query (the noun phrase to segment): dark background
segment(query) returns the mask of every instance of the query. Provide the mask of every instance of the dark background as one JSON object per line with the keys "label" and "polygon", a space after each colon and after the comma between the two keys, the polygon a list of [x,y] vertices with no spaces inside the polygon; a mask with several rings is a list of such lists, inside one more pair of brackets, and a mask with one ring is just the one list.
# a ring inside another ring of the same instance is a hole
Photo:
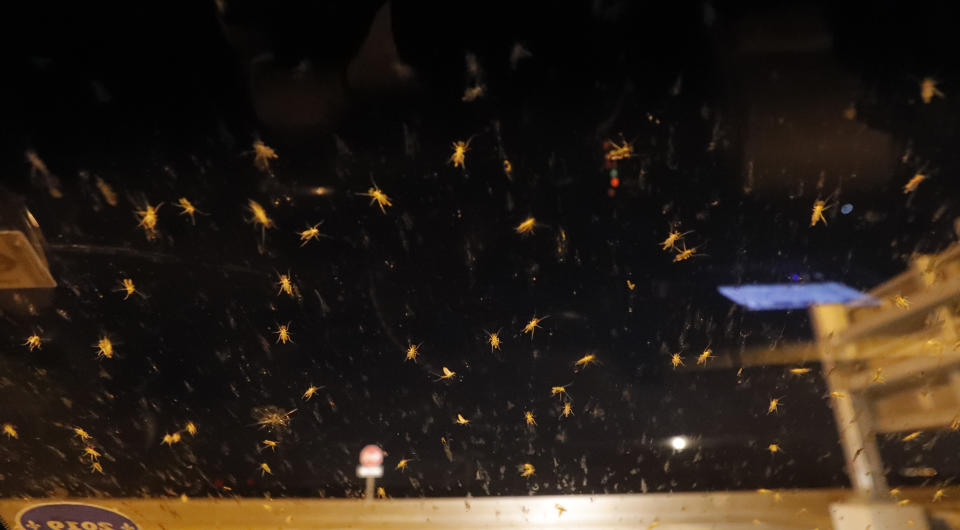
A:
{"label": "dark background", "polygon": [[[954,240],[958,80],[950,18],[936,8],[889,2],[774,4],[587,2],[394,2],[336,2],[299,5],[230,1],[107,5],[33,3],[6,17],[0,170],[5,224],[27,207],[40,222],[57,288],[48,301],[7,300],[0,314],[0,419],[18,426],[19,440],[0,440],[0,495],[356,495],[361,486],[353,471],[361,445],[379,442],[388,453],[383,484],[391,496],[667,491],[840,486],[847,484],[836,432],[820,375],[788,376],[784,366],[749,367],[736,376],[740,352],[810,338],[806,312],[747,313],[716,294],[717,284],[828,279],[866,289],[903,270],[912,253],[940,251]],[[892,484],[904,483],[901,466],[937,464],[942,481],[955,475],[957,434],[941,434],[923,446],[882,443]],[[677,223],[705,256],[677,264],[657,245]],[[669,354],[683,350],[688,367],[708,344],[733,369],[673,371]],[[624,135],[638,155],[617,165],[620,187],[612,188],[602,142]],[[43,179],[32,178],[23,152],[34,149],[60,181],[63,198],[52,198]],[[258,407],[297,410],[288,429],[264,432],[254,424]],[[261,247],[259,230],[245,223],[248,198],[264,204],[277,224]],[[91,473],[71,428],[80,425],[94,436],[105,474]],[[249,145],[258,137],[277,150],[272,176],[254,169]],[[477,58],[486,95],[464,103],[467,52]],[[157,241],[147,241],[133,213],[161,201]],[[575,416],[563,420],[549,387],[569,383]],[[451,142],[472,138],[465,171],[447,164]],[[393,199],[385,216],[362,195],[374,182]],[[947,98],[921,103],[918,83],[935,77]],[[189,420],[201,430],[171,448],[159,442]],[[300,297],[277,296],[277,272],[292,272]],[[97,360],[93,345],[104,332],[116,342],[116,358]],[[326,237],[300,248],[296,232],[321,221]],[[811,205],[828,198],[827,226],[809,227]],[[183,195],[202,211],[193,226],[174,206]],[[113,187],[120,204],[109,206],[94,184],[98,176]],[[574,374],[572,362],[593,351],[603,363]],[[523,238],[512,229],[529,215],[538,219],[536,234]],[[294,344],[275,345],[276,324],[290,322]],[[909,197],[901,188],[919,170],[931,176]],[[115,292],[124,277],[132,277],[146,298]],[[548,317],[532,339],[519,331],[533,315]],[[677,453],[666,444],[673,435],[691,436],[691,447]],[[503,350],[491,353],[483,333],[500,329]],[[422,343],[419,365],[402,361],[409,343]],[[44,348],[30,353],[21,343],[38,329]],[[518,43],[532,55],[511,66],[510,53]],[[433,381],[443,365],[459,374],[453,382]],[[782,397],[782,415],[765,414],[771,397]],[[308,403],[299,397],[310,384],[325,387]],[[534,463],[537,475],[520,479],[517,465]],[[257,449],[264,438],[280,441],[277,453]],[[501,149],[514,165],[512,180],[502,170]],[[404,474],[392,469],[402,457],[415,459]],[[536,429],[522,424],[525,410],[536,412]],[[471,419],[469,428],[452,423],[458,412]],[[771,456],[765,448],[776,441],[785,452]],[[274,474],[261,478],[259,463],[268,462]]]}

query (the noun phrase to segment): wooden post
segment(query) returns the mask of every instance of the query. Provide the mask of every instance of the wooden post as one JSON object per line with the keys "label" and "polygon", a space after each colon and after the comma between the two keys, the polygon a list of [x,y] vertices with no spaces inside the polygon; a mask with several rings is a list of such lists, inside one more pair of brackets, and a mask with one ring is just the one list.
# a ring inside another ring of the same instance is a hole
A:
{"label": "wooden post", "polygon": [[369,502],[374,500],[375,496],[375,477],[369,476],[366,477],[365,494],[365,500]]}
{"label": "wooden post", "polygon": [[[846,306],[841,305],[823,305],[811,307],[810,312],[814,330],[818,343],[824,375],[831,393],[838,393],[846,397],[832,397],[834,415],[845,456],[847,472],[854,490],[860,495],[872,500],[887,499],[887,486],[873,428],[873,416],[869,399],[864,393],[854,392],[840,386],[839,379],[832,376],[835,366],[831,349],[831,341],[833,336],[840,333],[849,323]],[[855,348],[852,344],[843,348]]]}

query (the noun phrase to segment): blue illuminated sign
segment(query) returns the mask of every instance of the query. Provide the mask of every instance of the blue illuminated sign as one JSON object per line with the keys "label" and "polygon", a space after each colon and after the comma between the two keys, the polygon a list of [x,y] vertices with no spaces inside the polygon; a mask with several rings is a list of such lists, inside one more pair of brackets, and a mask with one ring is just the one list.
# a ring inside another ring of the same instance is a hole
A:
{"label": "blue illuminated sign", "polygon": [[772,284],[757,284],[737,286],[718,286],[718,292],[738,304],[755,311],[768,310],[803,309],[813,305],[840,304],[860,306],[867,305],[878,305],[879,301],[872,297],[853,288],[837,282],[824,282],[820,283]]}

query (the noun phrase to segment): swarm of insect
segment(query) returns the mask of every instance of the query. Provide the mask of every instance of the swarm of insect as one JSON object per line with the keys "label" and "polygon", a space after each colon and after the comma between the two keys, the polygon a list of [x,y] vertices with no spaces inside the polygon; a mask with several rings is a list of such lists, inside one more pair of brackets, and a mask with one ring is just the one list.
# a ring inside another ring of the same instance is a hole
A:
{"label": "swarm of insect", "polygon": [[73,427],[72,430],[74,431],[75,435],[79,437],[81,441],[86,441],[92,438],[87,431],[79,427]]}
{"label": "swarm of insect", "polygon": [[314,396],[318,389],[319,388],[315,386],[311,386],[302,394],[302,399],[307,400],[309,400]]}
{"label": "swarm of insect", "polygon": [[156,228],[158,221],[157,215],[158,211],[163,204],[161,203],[154,207],[147,203],[145,203],[144,209],[135,211],[135,213],[139,219],[138,226],[143,228],[147,240],[153,240],[157,238],[158,234]]}
{"label": "swarm of insect", "polygon": [[818,221],[822,221],[824,225],[827,225],[827,222],[823,214],[824,211],[830,208],[824,200],[817,199],[814,203],[812,211],[810,228],[816,226]]}
{"label": "swarm of insect", "polygon": [[526,235],[534,233],[536,222],[535,218],[529,217],[515,227],[515,233],[522,235]]}
{"label": "swarm of insect", "polygon": [[456,141],[452,143],[453,153],[448,161],[453,163],[455,167],[460,167],[465,169],[465,154],[469,149],[469,145],[472,140],[472,138],[465,141]]}
{"label": "swarm of insect", "polygon": [[185,197],[180,197],[178,200],[178,205],[181,210],[180,215],[186,215],[190,217],[192,225],[195,225],[195,214],[198,212],[193,204]]}
{"label": "swarm of insect", "polygon": [[916,173],[903,187],[903,193],[908,194],[915,191],[921,182],[922,183],[928,177],[924,174],[920,173]]}
{"label": "swarm of insect", "polygon": [[274,221],[268,216],[265,209],[257,202],[251,199],[248,199],[248,210],[252,216],[247,222],[251,223],[255,226],[259,225],[261,229],[261,244],[265,243],[265,238],[266,230],[274,227],[275,225]]}
{"label": "swarm of insect", "polygon": [[276,342],[279,343],[286,344],[289,342],[293,342],[289,332],[290,324],[289,322],[285,325],[279,325],[275,332],[278,337]]}
{"label": "swarm of insect", "polygon": [[604,157],[608,161],[616,161],[626,159],[633,156],[633,147],[631,144],[621,137],[622,145],[619,145],[612,140],[606,140],[605,145],[606,152]]}
{"label": "swarm of insect", "polygon": [[704,349],[703,351],[697,358],[696,365],[706,365],[709,359],[714,358],[713,354],[712,349],[708,347],[708,348]]}
{"label": "swarm of insect", "polygon": [[681,241],[687,235],[688,235],[694,231],[689,231],[682,233],[676,230],[671,230],[668,234],[667,238],[659,243],[663,251],[672,250],[678,250],[676,244]]}
{"label": "swarm of insect", "polygon": [[552,385],[550,395],[553,396],[559,396],[562,400],[565,396],[568,400],[572,398],[565,388],[571,384],[569,382],[567,385],[553,386]]}
{"label": "swarm of insect", "polygon": [[284,410],[274,406],[256,407],[252,413],[256,425],[263,429],[270,428],[277,430],[289,427],[291,420],[290,416],[298,409],[293,409],[286,412]]}
{"label": "swarm of insect", "polygon": [[555,239],[555,253],[558,259],[561,263],[565,261],[568,248],[568,240],[566,231],[561,227],[557,232]]}
{"label": "swarm of insect", "polygon": [[144,297],[143,293],[139,292],[136,288],[134,282],[131,278],[122,278],[119,288],[115,289],[116,292],[125,292],[124,300],[128,299],[130,295],[137,294]]}
{"label": "swarm of insect", "polygon": [[259,465],[261,476],[265,476],[267,474],[272,474],[272,471],[270,467],[267,463],[264,462]]}
{"label": "swarm of insect", "polygon": [[532,411],[528,411],[524,412],[524,420],[526,425],[531,426],[535,426],[537,423],[535,419],[535,417]]}
{"label": "swarm of insect", "polygon": [[289,274],[278,274],[279,280],[277,284],[279,288],[277,295],[284,293],[290,296],[294,296],[294,287],[291,279]]}
{"label": "swarm of insect", "polygon": [[910,301],[906,298],[898,294],[894,297],[893,301],[896,306],[901,309],[909,309],[910,305]]}
{"label": "swarm of insect", "polygon": [[278,445],[278,442],[272,440],[268,440],[266,439],[261,442],[263,444],[264,448],[269,448],[275,452]]}
{"label": "swarm of insect", "polygon": [[529,477],[535,474],[536,471],[534,466],[529,463],[523,463],[520,468],[521,473],[520,474],[521,477]]}
{"label": "swarm of insect", "polygon": [[28,350],[32,352],[36,349],[41,349],[42,345],[42,340],[40,336],[35,333],[27,338],[23,345],[28,347]]}
{"label": "swarm of insect", "polygon": [[110,185],[101,178],[98,175],[95,180],[95,184],[106,202],[111,206],[117,206],[118,203],[116,194]]}
{"label": "swarm of insect", "polygon": [[503,162],[503,166],[504,172],[506,176],[508,179],[512,179],[512,175],[513,167],[510,161],[504,158]]}
{"label": "swarm of insect", "polygon": [[15,426],[9,423],[4,423],[2,426],[2,432],[10,439],[18,439],[18,433]]}
{"label": "swarm of insect", "polygon": [[571,402],[568,401],[563,404],[561,411],[561,416],[565,418],[570,416],[573,415]]}
{"label": "swarm of insect", "polygon": [[444,380],[453,378],[456,374],[456,372],[452,371],[443,365],[442,370],[442,375],[439,375],[436,381]]}
{"label": "swarm of insect", "polygon": [[86,457],[90,457],[91,461],[95,461],[101,457],[101,453],[100,453],[94,448],[90,446],[86,446],[83,453],[80,458]]}
{"label": "swarm of insect", "polygon": [[405,471],[410,463],[414,460],[405,458],[400,460],[399,460],[395,467],[395,470]]}
{"label": "swarm of insect", "polygon": [[499,335],[499,329],[498,332],[490,333],[492,332],[485,332],[487,335],[487,343],[491,347],[491,352],[495,350],[499,350],[501,345],[501,339]]}
{"label": "swarm of insect", "polygon": [[27,160],[30,165],[30,176],[34,179],[39,178],[46,187],[51,196],[55,198],[60,198],[63,196],[59,186],[59,180],[48,168],[44,161],[38,155],[34,150],[26,150],[25,155]]}
{"label": "swarm of insect", "polygon": [[179,432],[171,433],[166,433],[163,437],[161,444],[165,444],[172,447],[172,445],[181,441],[181,436]]}
{"label": "swarm of insect", "polygon": [[370,187],[367,193],[361,193],[360,195],[371,197],[370,205],[376,203],[385,215],[385,206],[393,206],[389,198],[381,189],[374,187]]}
{"label": "swarm of insect", "polygon": [[682,357],[681,357],[680,353],[674,353],[671,357],[671,364],[674,369],[680,366],[684,366],[685,364]]}
{"label": "swarm of insect", "polygon": [[542,327],[539,324],[540,322],[549,317],[543,317],[539,318],[534,316],[524,327],[522,332],[530,335],[532,339],[535,329]]}
{"label": "swarm of insect", "polygon": [[110,339],[106,336],[102,336],[98,341],[96,346],[98,350],[97,353],[98,357],[105,357],[112,360],[114,353],[114,348],[112,343]]}
{"label": "swarm of insect", "polygon": [[188,421],[184,428],[191,436],[195,436],[197,434],[198,430],[198,429],[193,421]]}
{"label": "swarm of insect", "polygon": [[471,102],[476,100],[483,96],[485,91],[485,85],[479,84],[472,87],[467,87],[461,100],[465,102]]}
{"label": "swarm of insect", "polygon": [[377,487],[376,494],[377,498],[380,499],[385,499],[387,496],[385,489],[382,487]]}
{"label": "swarm of insect", "polygon": [[699,247],[693,247],[688,249],[684,243],[682,249],[678,249],[673,259],[675,263],[683,261],[692,257],[697,253]]}
{"label": "swarm of insect", "polygon": [[410,344],[405,354],[405,361],[410,361],[417,362],[419,355],[419,350],[420,344]]}
{"label": "swarm of insect", "polygon": [[470,423],[470,420],[469,420],[462,416],[462,414],[458,413],[456,419],[456,423],[462,425],[466,425]]}
{"label": "swarm of insect", "polygon": [[925,104],[929,104],[933,99],[935,97],[945,98],[944,93],[940,91],[937,87],[938,82],[933,78],[927,77],[920,81],[920,87],[921,99]]}
{"label": "swarm of insect", "polygon": [[768,405],[768,410],[767,414],[778,413],[780,409],[781,398],[771,398]]}
{"label": "swarm of insect", "polygon": [[767,449],[771,454],[775,454],[781,451],[781,447],[777,444],[776,443],[772,443],[768,445]]}
{"label": "swarm of insect", "polygon": [[254,150],[254,166],[259,170],[265,172],[270,173],[270,161],[279,158],[274,149],[263,143],[260,139],[256,139],[253,143],[252,146]]}
{"label": "swarm of insect", "polygon": [[598,362],[596,354],[592,353],[588,353],[579,359],[574,363],[575,371],[586,367],[592,364],[597,364]]}
{"label": "swarm of insect", "polygon": [[636,287],[636,284],[635,284],[628,279],[627,281],[626,279],[626,285],[629,291],[634,291]]}
{"label": "swarm of insect", "polygon": [[902,442],[906,442],[914,440],[918,438],[922,433],[922,431],[916,431],[911,433],[904,436],[901,440]]}
{"label": "swarm of insect", "polygon": [[790,374],[795,375],[804,375],[810,372],[812,370],[809,368],[791,368],[789,371]]}
{"label": "swarm of insect", "polygon": [[320,236],[319,227],[322,223],[322,222],[308,227],[304,230],[298,233],[300,237],[301,243],[301,247],[305,246],[310,240],[318,240]]}

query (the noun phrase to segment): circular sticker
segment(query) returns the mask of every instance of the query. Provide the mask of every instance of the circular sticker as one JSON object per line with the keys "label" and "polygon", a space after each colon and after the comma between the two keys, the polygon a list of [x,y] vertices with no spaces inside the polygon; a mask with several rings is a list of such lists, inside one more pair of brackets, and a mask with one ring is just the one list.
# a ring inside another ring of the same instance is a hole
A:
{"label": "circular sticker", "polygon": [[78,503],[52,503],[31,506],[21,511],[17,516],[15,523],[25,530],[139,530],[138,526],[130,518],[113,510],[94,505]]}

